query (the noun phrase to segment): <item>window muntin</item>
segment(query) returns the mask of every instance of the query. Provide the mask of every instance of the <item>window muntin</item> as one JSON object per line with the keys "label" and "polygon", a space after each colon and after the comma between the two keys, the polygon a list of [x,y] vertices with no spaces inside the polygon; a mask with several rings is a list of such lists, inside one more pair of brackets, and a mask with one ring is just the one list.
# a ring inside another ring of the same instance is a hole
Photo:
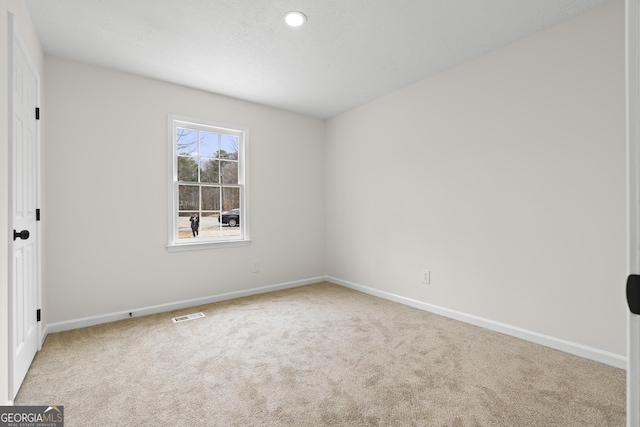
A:
{"label": "window muntin", "polygon": [[[173,246],[248,241],[246,186],[246,166],[245,155],[247,140],[247,131],[193,120],[186,120],[170,116],[172,173],[171,190],[173,197],[170,215],[169,247]],[[192,218],[196,214],[198,221],[194,230]]]}

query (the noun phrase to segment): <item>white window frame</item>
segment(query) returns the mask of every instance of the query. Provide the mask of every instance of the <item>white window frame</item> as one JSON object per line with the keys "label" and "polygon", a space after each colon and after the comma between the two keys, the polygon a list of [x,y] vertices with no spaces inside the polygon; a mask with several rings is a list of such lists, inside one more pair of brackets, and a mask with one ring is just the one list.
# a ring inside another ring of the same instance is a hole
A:
{"label": "white window frame", "polygon": [[[250,223],[249,216],[250,212],[249,193],[249,169],[248,165],[249,131],[246,127],[169,114],[168,119],[168,174],[168,241],[167,248],[169,252],[199,250],[225,247],[242,246],[250,244]],[[241,188],[240,202],[241,206],[240,235],[227,238],[193,239],[178,239],[178,181],[176,131],[178,127],[217,132],[230,131],[234,134],[238,133],[242,135],[239,141],[238,154],[238,184]]]}

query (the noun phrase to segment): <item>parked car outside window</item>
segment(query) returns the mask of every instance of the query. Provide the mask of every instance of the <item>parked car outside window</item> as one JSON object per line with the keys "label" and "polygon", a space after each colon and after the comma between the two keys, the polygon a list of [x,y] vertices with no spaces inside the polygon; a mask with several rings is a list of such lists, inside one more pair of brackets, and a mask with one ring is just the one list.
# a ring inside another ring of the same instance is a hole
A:
{"label": "parked car outside window", "polygon": [[226,224],[230,227],[234,227],[239,226],[240,216],[240,209],[236,208],[229,211],[225,211],[220,214],[219,220],[222,224]]}

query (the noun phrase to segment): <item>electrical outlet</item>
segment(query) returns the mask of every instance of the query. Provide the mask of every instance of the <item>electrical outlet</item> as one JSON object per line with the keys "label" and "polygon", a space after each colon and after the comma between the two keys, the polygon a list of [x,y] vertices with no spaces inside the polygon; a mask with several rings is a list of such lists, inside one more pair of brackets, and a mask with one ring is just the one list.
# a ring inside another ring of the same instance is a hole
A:
{"label": "electrical outlet", "polygon": [[422,271],[422,278],[421,280],[423,284],[430,284],[430,270],[426,270],[426,269]]}
{"label": "electrical outlet", "polygon": [[259,262],[255,261],[254,260],[252,267],[252,273],[258,273],[260,271],[260,267]]}

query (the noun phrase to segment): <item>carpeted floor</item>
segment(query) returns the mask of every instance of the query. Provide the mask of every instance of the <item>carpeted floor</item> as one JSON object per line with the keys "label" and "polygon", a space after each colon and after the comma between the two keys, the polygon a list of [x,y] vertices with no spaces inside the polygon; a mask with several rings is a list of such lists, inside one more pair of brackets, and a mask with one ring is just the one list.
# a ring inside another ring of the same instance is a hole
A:
{"label": "carpeted floor", "polygon": [[[625,371],[331,284],[318,284],[49,335],[31,368],[16,399],[15,405],[64,405],[66,427],[111,426],[508,426],[625,426]],[[202,311],[206,317],[173,325],[170,317]]]}

